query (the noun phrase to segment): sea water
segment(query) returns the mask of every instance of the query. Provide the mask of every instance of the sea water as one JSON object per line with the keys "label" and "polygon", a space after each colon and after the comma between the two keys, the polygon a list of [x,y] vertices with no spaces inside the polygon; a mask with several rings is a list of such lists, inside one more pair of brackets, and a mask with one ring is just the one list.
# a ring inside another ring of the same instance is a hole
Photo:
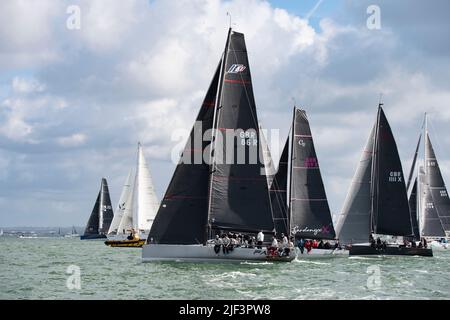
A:
{"label": "sea water", "polygon": [[141,263],[141,248],[113,248],[105,246],[103,241],[81,241],[77,238],[47,238],[23,239],[3,235],[0,240],[0,299],[243,299],[247,300],[256,299],[450,299],[450,250],[435,252],[434,258],[416,257],[331,257],[306,260],[295,260],[290,263],[188,263],[179,262]]}

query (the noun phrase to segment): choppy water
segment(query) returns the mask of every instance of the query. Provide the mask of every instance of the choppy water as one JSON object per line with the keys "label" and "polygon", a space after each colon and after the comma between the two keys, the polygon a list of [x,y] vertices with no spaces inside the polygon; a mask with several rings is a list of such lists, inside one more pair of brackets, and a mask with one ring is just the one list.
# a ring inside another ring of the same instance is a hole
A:
{"label": "choppy water", "polygon": [[[237,264],[199,263],[140,263],[141,250],[130,248],[110,248],[105,246],[102,241],[81,241],[77,239],[58,238],[50,239],[21,239],[9,237],[0,237],[0,299],[450,299],[450,250],[443,252],[436,252],[434,258],[405,257],[373,258],[346,257],[324,258],[313,260],[301,260],[290,263],[249,263]],[[68,277],[67,268],[72,265],[79,266],[81,273],[81,289],[69,290],[66,285]]]}

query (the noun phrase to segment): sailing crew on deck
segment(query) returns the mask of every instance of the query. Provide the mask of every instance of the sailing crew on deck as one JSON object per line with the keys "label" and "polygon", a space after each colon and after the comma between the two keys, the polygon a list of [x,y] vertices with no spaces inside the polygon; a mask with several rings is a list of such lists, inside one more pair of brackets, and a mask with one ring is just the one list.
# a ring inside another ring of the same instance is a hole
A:
{"label": "sailing crew on deck", "polygon": [[289,242],[287,237],[286,237],[283,232],[281,235],[282,246],[283,248],[287,248],[289,246]]}
{"label": "sailing crew on deck", "polygon": [[222,246],[223,242],[221,238],[220,239],[219,235],[216,235],[214,242],[215,246],[214,245],[214,250],[216,254],[219,254],[221,246]]}
{"label": "sailing crew on deck", "polygon": [[298,240],[297,245],[301,252],[302,255],[304,252],[304,246],[305,242],[303,238],[302,238]]}
{"label": "sailing crew on deck", "polygon": [[261,230],[257,235],[257,248],[260,249],[261,249],[264,241],[264,234]]}
{"label": "sailing crew on deck", "polygon": [[223,253],[226,254],[230,251],[229,250],[230,240],[227,234],[226,233],[223,237],[223,246],[222,244],[223,249]]}

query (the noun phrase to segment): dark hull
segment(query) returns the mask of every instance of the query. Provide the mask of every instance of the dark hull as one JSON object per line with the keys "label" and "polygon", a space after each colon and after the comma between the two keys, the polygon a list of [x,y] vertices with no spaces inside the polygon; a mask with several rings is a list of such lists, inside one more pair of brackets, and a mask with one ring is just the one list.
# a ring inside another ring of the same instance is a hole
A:
{"label": "dark hull", "polygon": [[94,234],[90,235],[84,235],[80,236],[80,240],[92,240],[101,239],[105,239],[107,238],[106,235],[98,234]]}
{"label": "dark hull", "polygon": [[396,256],[416,256],[431,257],[433,256],[432,249],[416,248],[397,247],[393,247],[389,246],[383,249],[377,249],[370,246],[354,245],[349,250],[349,256],[368,256],[373,255]]}

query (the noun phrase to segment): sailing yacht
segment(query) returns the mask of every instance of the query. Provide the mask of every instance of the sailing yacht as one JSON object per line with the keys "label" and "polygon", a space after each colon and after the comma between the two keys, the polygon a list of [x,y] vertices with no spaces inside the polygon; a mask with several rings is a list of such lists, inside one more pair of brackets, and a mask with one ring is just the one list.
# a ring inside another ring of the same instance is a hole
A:
{"label": "sailing yacht", "polygon": [[[428,118],[425,114],[424,127],[424,149],[423,160],[424,166],[418,166],[418,172],[411,191],[410,200],[411,211],[417,213],[413,218],[413,223],[415,226],[415,238],[417,240],[423,237],[429,241],[434,249],[448,249],[448,235],[450,231],[450,200],[431,141],[428,129]],[[416,167],[422,135],[420,135],[414,156],[409,179],[407,184],[411,183]]]}
{"label": "sailing yacht", "polygon": [[109,228],[107,237],[108,239],[104,244],[115,247],[140,247],[145,243],[157,211],[159,206],[157,198],[148,166],[144,156],[143,149],[140,143],[138,143],[137,162],[133,177],[132,172],[130,172],[127,177],[117,206],[116,213]]}
{"label": "sailing yacht", "polygon": [[432,249],[408,247],[395,243],[385,243],[384,245],[368,243],[370,237],[387,239],[396,237],[409,238],[413,236],[413,227],[402,167],[395,140],[381,104],[379,104],[377,119],[365,148],[345,202],[342,215],[340,217],[337,225],[338,235],[340,242],[349,246],[349,255],[405,255],[432,256]]}
{"label": "sailing yacht", "polygon": [[327,241],[336,239],[335,232],[317,157],[309,122],[305,111],[294,107],[291,131],[283,149],[278,170],[275,176],[270,190],[271,194],[271,202],[273,207],[274,223],[277,234],[291,235],[297,239],[325,241],[324,245],[319,248],[309,248],[298,251],[298,258],[330,255],[338,251]]}
{"label": "sailing yacht", "polygon": [[90,216],[83,235],[79,238],[82,240],[89,240],[102,239],[106,238],[106,235],[110,225],[113,218],[113,214],[107,181],[105,178],[102,178],[100,190],[97,197],[95,204]]}
{"label": "sailing yacht", "polygon": [[[261,232],[267,236],[273,235],[274,227],[267,178],[265,174],[266,167],[260,157],[263,153],[261,139],[244,34],[236,32],[230,28],[228,34],[224,52],[217,68],[190,135],[152,226],[147,242],[143,247],[142,256],[143,261],[179,260],[184,261],[291,261],[296,257],[290,253],[282,257],[269,250],[265,244],[259,247],[247,246],[236,246],[232,251],[220,250],[216,252],[214,244],[210,240],[218,236],[230,233],[251,237]],[[196,137],[204,137],[200,143]]]}
{"label": "sailing yacht", "polygon": [[69,238],[77,237],[79,236],[77,231],[75,227],[76,226],[73,226],[71,231],[72,232],[65,235],[64,236],[64,237]]}

